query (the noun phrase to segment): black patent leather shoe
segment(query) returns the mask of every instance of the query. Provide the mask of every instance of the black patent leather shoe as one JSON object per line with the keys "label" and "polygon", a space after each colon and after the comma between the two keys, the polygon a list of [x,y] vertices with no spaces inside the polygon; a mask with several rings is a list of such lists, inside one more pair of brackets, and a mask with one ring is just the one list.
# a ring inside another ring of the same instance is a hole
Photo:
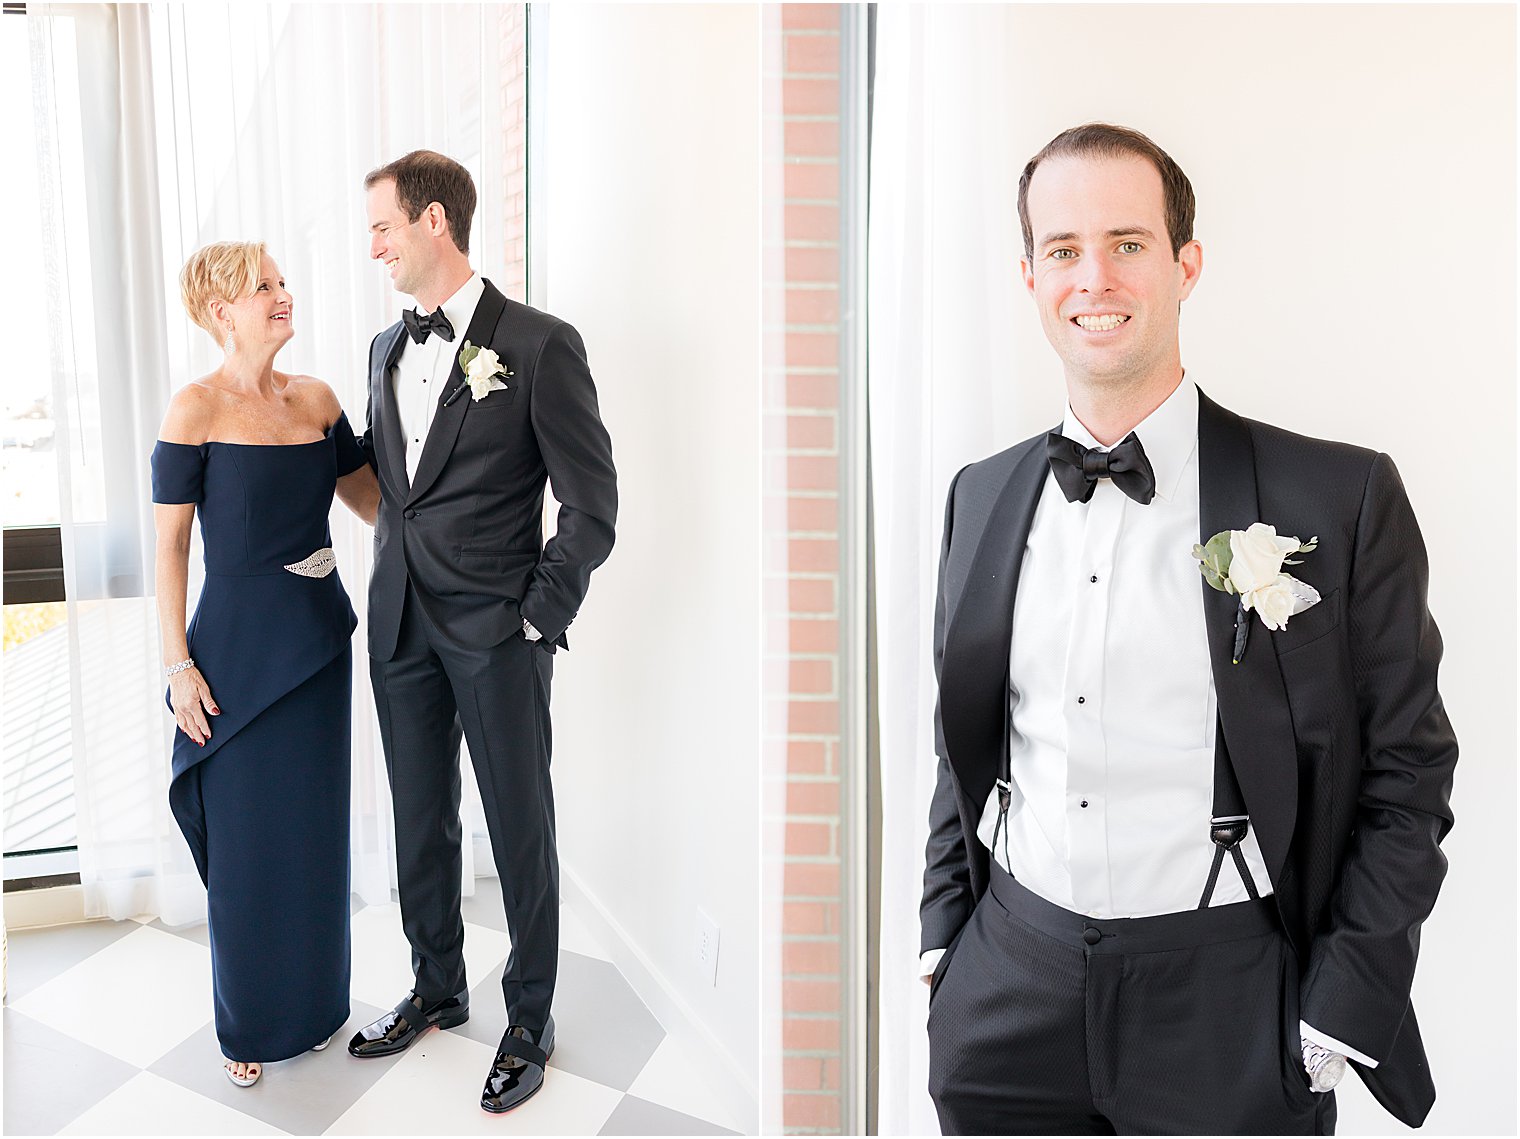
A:
{"label": "black patent leather shoe", "polygon": [[348,1044],[350,1055],[361,1058],[381,1057],[405,1051],[427,1028],[435,1026],[444,1029],[456,1027],[469,1019],[469,997],[466,989],[450,998],[425,1006],[423,1000],[414,992],[400,1002],[393,1010],[359,1031]]}
{"label": "black patent leather shoe", "polygon": [[543,1085],[547,1062],[554,1049],[554,1023],[551,1016],[543,1031],[537,1034],[519,1025],[510,1026],[503,1037],[482,1093],[481,1107],[488,1112],[501,1113],[515,1108],[536,1093]]}

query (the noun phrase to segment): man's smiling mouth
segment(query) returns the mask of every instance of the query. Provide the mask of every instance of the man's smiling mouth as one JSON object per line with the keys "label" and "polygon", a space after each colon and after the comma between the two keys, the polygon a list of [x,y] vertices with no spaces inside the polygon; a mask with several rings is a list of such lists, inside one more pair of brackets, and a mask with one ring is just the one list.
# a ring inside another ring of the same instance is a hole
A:
{"label": "man's smiling mouth", "polygon": [[1072,322],[1087,331],[1100,332],[1111,331],[1125,323],[1131,318],[1127,315],[1109,314],[1102,315],[1080,315],[1072,318]]}

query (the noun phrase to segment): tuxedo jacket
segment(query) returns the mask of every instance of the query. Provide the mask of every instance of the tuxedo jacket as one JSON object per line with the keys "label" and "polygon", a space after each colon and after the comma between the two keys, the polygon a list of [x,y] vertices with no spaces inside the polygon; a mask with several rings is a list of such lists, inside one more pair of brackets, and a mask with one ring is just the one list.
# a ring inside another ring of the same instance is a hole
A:
{"label": "tuxedo jacket", "polygon": [[[405,443],[397,413],[391,373],[408,335],[400,321],[375,336],[369,355],[369,399],[363,444],[381,488],[368,609],[369,653],[379,660],[393,657],[409,578],[431,622],[455,643],[468,648],[491,648],[521,630],[524,617],[542,634],[544,648],[566,647],[565,631],[585,597],[591,572],[606,559],[613,545],[617,498],[615,468],[581,338],[568,323],[507,298],[488,281],[467,330],[456,332],[454,365],[444,386],[413,480],[407,479]],[[495,351],[510,375],[505,387],[474,401],[457,358],[465,342]],[[546,478],[561,505],[556,534],[545,546],[541,525]]]}
{"label": "tuxedo jacket", "polygon": [[[1298,435],[1237,416],[1200,395],[1198,431],[1200,540],[1260,521],[1320,543],[1292,572],[1319,590],[1322,600],[1272,633],[1253,612],[1246,651],[1232,664],[1237,599],[1198,580],[1223,738],[1274,888],[1276,905],[1299,962],[1302,1019],[1379,1062],[1377,1069],[1355,1066],[1378,1100],[1403,1122],[1418,1127],[1435,1099],[1410,995],[1421,925],[1432,907],[1447,866],[1439,845],[1452,823],[1448,802],[1457,745],[1436,686],[1442,642],[1426,606],[1427,558],[1416,520],[1392,461],[1373,451]],[[975,830],[1008,749],[1009,658],[1019,574],[1034,513],[1048,470],[1043,434],[960,471],[952,484],[946,511],[933,642],[939,693],[935,719],[938,778],[932,802],[921,922],[923,951],[951,946],[988,885],[989,857]]]}

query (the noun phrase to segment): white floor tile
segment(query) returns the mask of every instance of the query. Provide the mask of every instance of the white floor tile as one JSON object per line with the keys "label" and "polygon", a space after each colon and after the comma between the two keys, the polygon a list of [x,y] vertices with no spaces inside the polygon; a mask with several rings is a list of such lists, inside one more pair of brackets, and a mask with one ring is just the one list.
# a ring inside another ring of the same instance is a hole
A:
{"label": "white floor tile", "polygon": [[495,1049],[456,1034],[434,1032],[423,1038],[328,1130],[326,1134],[595,1135],[623,1097],[619,1091],[550,1067],[542,1089],[520,1107],[502,1115],[492,1115],[479,1108],[479,1096]]}
{"label": "white floor tile", "polygon": [[[351,998],[389,1010],[411,990],[414,980],[411,967],[411,949],[402,931],[399,904],[367,907],[352,918],[352,976],[350,990]],[[472,985],[491,973],[507,957],[511,947],[510,938],[503,932],[466,922],[464,952],[468,982]]]}
{"label": "white floor tile", "polygon": [[209,950],[190,941],[143,925],[18,1000],[13,1007],[31,1018],[139,1067],[147,1067],[214,1017]]}
{"label": "white floor tile", "polygon": [[572,905],[562,904],[560,910],[560,948],[605,961],[611,962],[613,959],[590,928],[582,919]]}
{"label": "white floor tile", "polygon": [[142,1072],[58,1132],[65,1135],[283,1135],[287,1133],[224,1105],[206,1098],[150,1073]]}
{"label": "white floor tile", "polygon": [[631,1095],[742,1133],[753,1132],[755,1121],[739,1118],[740,1111],[715,1089],[729,1087],[734,1081],[727,1073],[708,1075],[717,1062],[704,1055],[694,1052],[667,1034],[627,1091]]}

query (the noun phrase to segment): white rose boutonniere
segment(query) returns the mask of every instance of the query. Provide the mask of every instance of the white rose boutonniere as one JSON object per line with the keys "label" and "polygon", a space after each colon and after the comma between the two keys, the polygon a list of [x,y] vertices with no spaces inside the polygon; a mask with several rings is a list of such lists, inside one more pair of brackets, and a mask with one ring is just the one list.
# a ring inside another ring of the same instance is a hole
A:
{"label": "white rose boutonniere", "polygon": [[507,385],[504,380],[516,374],[503,367],[500,359],[494,350],[477,347],[466,340],[459,354],[458,360],[471,390],[472,400],[477,402],[493,391],[506,389]]}
{"label": "white rose boutonniere", "polygon": [[1282,566],[1301,564],[1289,555],[1312,552],[1317,546],[1317,536],[1304,543],[1296,537],[1278,536],[1274,526],[1258,522],[1243,530],[1220,531],[1203,544],[1195,544],[1191,550],[1210,586],[1225,593],[1239,595],[1240,605],[1233,659],[1236,664],[1243,655],[1248,627],[1243,614],[1254,609],[1268,628],[1275,631],[1285,628],[1290,617],[1321,601],[1316,588],[1282,571]]}

